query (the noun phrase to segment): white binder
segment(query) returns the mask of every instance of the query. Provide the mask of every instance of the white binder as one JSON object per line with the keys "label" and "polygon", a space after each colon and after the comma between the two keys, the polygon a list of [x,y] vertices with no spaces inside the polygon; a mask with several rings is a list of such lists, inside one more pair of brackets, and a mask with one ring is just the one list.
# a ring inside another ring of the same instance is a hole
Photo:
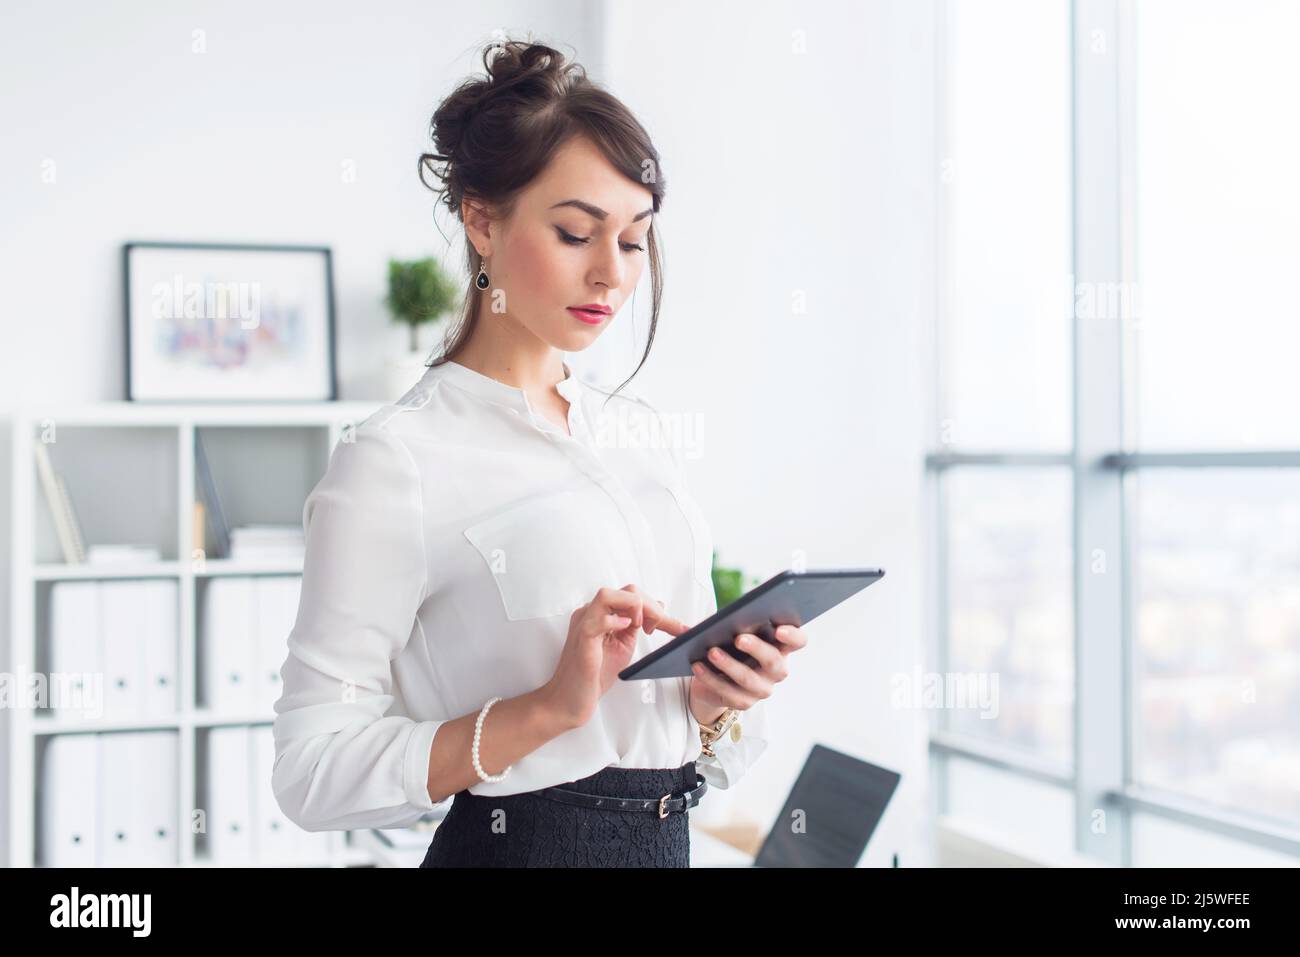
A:
{"label": "white binder", "polygon": [[178,663],[179,639],[178,588],[175,580],[147,580],[142,583],[146,590],[142,604],[144,614],[141,633],[142,713],[154,716],[170,715],[176,712],[178,705]]}
{"label": "white binder", "polygon": [[274,714],[274,705],[281,695],[281,679],[280,672],[288,653],[287,639],[296,621],[301,588],[301,576],[269,576],[256,579],[255,584],[258,628],[255,643],[255,713],[270,715]]}
{"label": "white binder", "polygon": [[137,740],[141,732],[113,732],[98,734],[103,787],[98,799],[102,809],[100,820],[101,829],[98,841],[100,850],[100,866],[148,866],[147,846],[136,807],[151,784],[149,779],[152,771],[144,765],[145,755]]}
{"label": "white binder", "polygon": [[45,748],[39,789],[37,795],[39,830],[39,860],[43,867],[93,867],[99,864],[97,849],[99,831],[96,816],[99,807],[99,751],[94,734],[61,734],[51,737]]}
{"label": "white binder", "polygon": [[141,771],[134,784],[135,798],[132,807],[132,828],[137,840],[137,858],[146,866],[175,866],[179,859],[178,809],[179,738],[175,732],[140,732],[123,736],[131,739],[127,746],[133,750],[133,765]]}
{"label": "white binder", "polygon": [[73,717],[80,715],[90,717],[103,706],[102,700],[97,701],[95,697],[103,693],[103,682],[95,680],[102,672],[102,653],[100,637],[100,598],[99,581],[65,581],[53,583],[50,590],[50,706],[57,714]]}
{"label": "white binder", "polygon": [[247,866],[254,862],[254,851],[250,776],[251,758],[247,730],[245,726],[213,727],[208,733],[207,792],[207,845],[212,863],[224,866],[232,865]]}
{"label": "white binder", "polygon": [[104,716],[125,717],[140,715],[142,705],[142,676],[141,647],[147,597],[146,582],[136,580],[100,581],[101,611],[101,627],[103,654]]}
{"label": "white binder", "polygon": [[208,584],[203,614],[202,649],[204,704],[214,712],[247,714],[255,710],[256,705],[253,670],[253,644],[256,631],[256,609],[252,579],[245,577],[213,578]]}

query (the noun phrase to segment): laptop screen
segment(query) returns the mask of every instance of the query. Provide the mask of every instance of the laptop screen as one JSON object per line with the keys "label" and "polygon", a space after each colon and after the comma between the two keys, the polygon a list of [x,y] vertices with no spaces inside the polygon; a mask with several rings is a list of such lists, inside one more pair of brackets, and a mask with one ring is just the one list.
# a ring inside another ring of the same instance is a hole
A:
{"label": "laptop screen", "polygon": [[901,778],[899,774],[819,744],[814,746],[777,820],[760,849],[754,863],[761,867],[856,867]]}

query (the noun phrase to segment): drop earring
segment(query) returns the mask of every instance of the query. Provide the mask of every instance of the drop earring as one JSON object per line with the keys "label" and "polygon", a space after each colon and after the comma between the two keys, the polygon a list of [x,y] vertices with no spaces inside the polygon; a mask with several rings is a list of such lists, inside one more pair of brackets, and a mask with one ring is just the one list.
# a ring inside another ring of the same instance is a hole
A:
{"label": "drop earring", "polygon": [[485,259],[481,259],[480,269],[477,275],[475,282],[477,288],[482,289],[488,288],[490,281],[485,269]]}

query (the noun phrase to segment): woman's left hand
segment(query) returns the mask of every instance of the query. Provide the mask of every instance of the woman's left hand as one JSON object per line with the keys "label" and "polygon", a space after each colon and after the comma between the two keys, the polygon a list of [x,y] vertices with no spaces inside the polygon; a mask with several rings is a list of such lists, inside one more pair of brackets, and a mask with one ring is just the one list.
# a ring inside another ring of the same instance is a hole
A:
{"label": "woman's left hand", "polygon": [[759,700],[770,696],[776,684],[786,678],[789,672],[787,659],[790,654],[806,646],[807,638],[800,626],[782,625],[775,630],[776,644],[772,644],[751,633],[740,633],[733,642],[737,649],[757,660],[758,666],[748,665],[719,647],[710,650],[708,660],[723,673],[717,674],[698,661],[692,664],[693,676],[690,689],[690,707],[697,719],[710,724],[726,707],[746,711]]}

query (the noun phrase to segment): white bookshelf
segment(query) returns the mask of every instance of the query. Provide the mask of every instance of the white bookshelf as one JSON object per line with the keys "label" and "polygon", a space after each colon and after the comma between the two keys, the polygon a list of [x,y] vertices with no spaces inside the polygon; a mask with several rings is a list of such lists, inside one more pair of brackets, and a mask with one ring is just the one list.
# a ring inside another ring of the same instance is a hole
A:
{"label": "white bookshelf", "polygon": [[[330,453],[347,429],[365,419],[383,403],[369,402],[214,404],[146,404],[119,402],[25,411],[9,420],[11,516],[9,600],[10,628],[4,667],[10,675],[36,674],[43,657],[45,607],[54,582],[143,578],[172,580],[178,584],[178,709],[158,717],[88,718],[44,715],[24,706],[0,709],[6,743],[1,844],[9,866],[39,866],[37,845],[38,761],[44,740],[55,735],[162,729],[177,734],[178,760],[175,780],[179,866],[215,866],[201,852],[203,840],[190,830],[191,809],[196,808],[200,778],[197,756],[201,736],[214,727],[271,725],[274,711],[250,714],[215,713],[201,706],[198,682],[200,603],[206,582],[221,576],[301,575],[298,561],[249,562],[209,557],[193,543],[192,518],[196,497],[195,436],[201,434],[228,523],[300,524],[304,497],[323,473]],[[138,541],[159,547],[161,560],[123,564],[65,564],[36,468],[32,442],[43,438],[54,466],[66,483],[87,545]],[[342,866],[372,863],[372,855],[354,842],[351,834],[337,834],[322,860],[256,861],[257,866]],[[86,795],[86,807],[93,807],[100,795]]]}

